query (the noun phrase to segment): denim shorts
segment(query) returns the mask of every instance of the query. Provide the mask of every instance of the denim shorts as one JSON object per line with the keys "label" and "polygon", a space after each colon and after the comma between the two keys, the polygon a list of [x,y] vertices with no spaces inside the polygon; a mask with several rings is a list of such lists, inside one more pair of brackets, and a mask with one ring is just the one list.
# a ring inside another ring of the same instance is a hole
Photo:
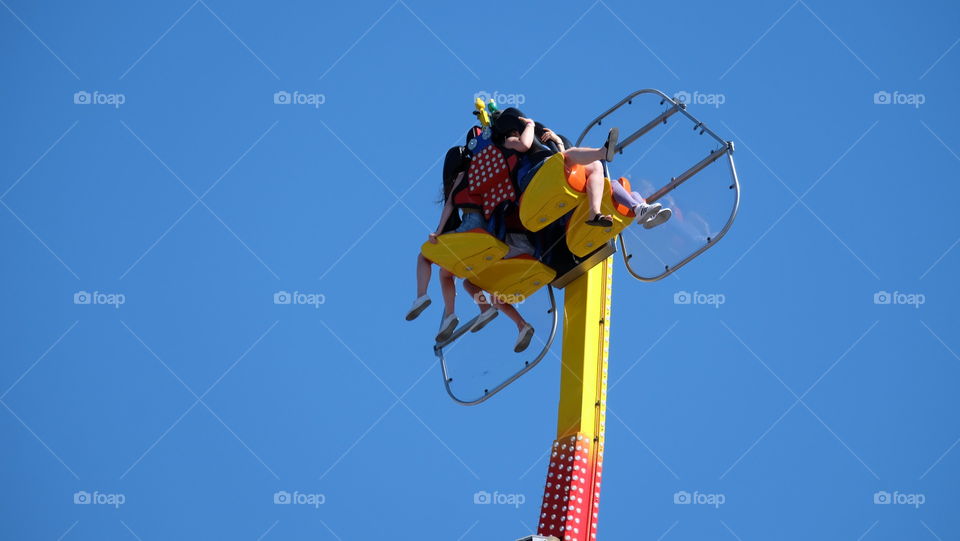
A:
{"label": "denim shorts", "polygon": [[487,221],[485,220],[482,212],[464,212],[461,225],[454,231],[459,233],[473,230],[478,228],[486,230],[487,228]]}

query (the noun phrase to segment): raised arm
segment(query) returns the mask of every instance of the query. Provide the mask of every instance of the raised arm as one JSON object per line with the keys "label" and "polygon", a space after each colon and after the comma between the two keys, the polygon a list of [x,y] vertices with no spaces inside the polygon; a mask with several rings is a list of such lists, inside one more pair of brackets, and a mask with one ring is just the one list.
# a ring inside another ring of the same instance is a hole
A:
{"label": "raised arm", "polygon": [[509,137],[505,140],[504,145],[507,148],[519,152],[527,152],[532,146],[534,139],[534,128],[535,124],[533,120],[528,118],[519,117],[525,124],[525,126],[519,137]]}
{"label": "raised arm", "polygon": [[432,243],[437,243],[437,235],[441,234],[444,226],[454,211],[453,199],[454,193],[462,180],[464,176],[464,172],[461,171],[456,178],[446,199],[436,231],[428,235],[428,240]]}

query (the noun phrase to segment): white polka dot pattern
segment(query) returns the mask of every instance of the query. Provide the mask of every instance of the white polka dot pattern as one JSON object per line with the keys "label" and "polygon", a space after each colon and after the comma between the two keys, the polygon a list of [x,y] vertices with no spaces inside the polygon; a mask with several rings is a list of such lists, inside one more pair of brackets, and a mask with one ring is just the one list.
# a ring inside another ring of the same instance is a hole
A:
{"label": "white polka dot pattern", "polygon": [[538,529],[538,534],[542,536],[554,536],[564,541],[586,541],[595,539],[602,464],[602,455],[597,455],[595,475],[591,470],[592,442],[580,433],[554,442],[551,454]]}
{"label": "white polka dot pattern", "polygon": [[488,145],[474,157],[468,170],[468,185],[471,192],[482,197],[484,214],[488,219],[496,207],[506,201],[515,201],[517,196],[510,178],[509,168],[501,151],[493,145]]}

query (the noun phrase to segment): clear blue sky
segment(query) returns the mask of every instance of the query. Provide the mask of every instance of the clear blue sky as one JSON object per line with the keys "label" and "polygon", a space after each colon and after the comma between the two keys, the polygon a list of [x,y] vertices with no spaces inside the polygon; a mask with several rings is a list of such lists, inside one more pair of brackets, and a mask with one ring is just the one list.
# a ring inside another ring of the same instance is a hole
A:
{"label": "clear blue sky", "polygon": [[[0,365],[0,539],[392,539],[513,540],[534,531],[556,414],[559,363],[555,355],[482,407],[462,408],[447,398],[431,348],[439,308],[410,324],[402,318],[413,298],[413,256],[438,215],[439,158],[469,125],[471,100],[478,91],[522,96],[524,111],[572,138],[598,113],[639,87],[722,97],[723,104],[691,104],[691,111],[735,143],[743,190],[741,215],[726,239],[674,276],[652,285],[633,281],[616,260],[608,425],[600,530],[602,539],[858,540],[958,538],[960,336],[958,322],[960,138],[954,124],[960,110],[960,7],[950,2],[692,2],[643,5],[619,0],[463,5],[421,1],[237,3],[220,0],[153,2],[42,2],[3,0],[0,5],[0,149],[3,361]],[[453,352],[466,368],[512,360],[513,331],[503,317]],[[666,146],[652,149],[630,174],[654,182],[690,165]],[[676,195],[685,213],[725,213],[729,199],[695,197],[693,184]],[[681,291],[723,295],[721,306],[674,303]],[[521,308],[545,337],[546,318],[541,297]],[[673,503],[681,492],[722,496],[720,506]],[[312,295],[323,304],[273,304],[278,290]],[[473,504],[482,490],[523,504]],[[294,92],[308,104],[274,104],[278,91]],[[873,302],[881,291],[900,293],[888,305]],[[275,505],[281,490],[305,503]],[[81,291],[100,294],[89,304],[74,304]],[[883,90],[896,100],[924,103],[874,103]],[[639,158],[624,153],[612,171]],[[885,492],[901,503],[874,504]],[[460,316],[473,315],[461,295]]]}

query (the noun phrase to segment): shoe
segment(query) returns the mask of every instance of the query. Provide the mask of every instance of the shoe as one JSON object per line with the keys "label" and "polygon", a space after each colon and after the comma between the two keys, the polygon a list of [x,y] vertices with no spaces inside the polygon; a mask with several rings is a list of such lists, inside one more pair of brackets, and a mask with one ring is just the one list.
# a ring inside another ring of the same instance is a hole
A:
{"label": "shoe", "polygon": [[475,333],[479,331],[499,315],[499,310],[492,306],[481,313],[474,323],[470,330],[471,333]]}
{"label": "shoe", "polygon": [[455,314],[450,314],[443,319],[441,323],[440,330],[436,336],[436,342],[443,342],[450,338],[459,323],[459,320]]}
{"label": "shoe", "polygon": [[606,227],[611,227],[613,223],[612,217],[608,215],[597,214],[590,220],[585,221],[585,224],[589,226]]}
{"label": "shoe", "polygon": [[417,318],[432,302],[428,295],[423,295],[415,300],[405,319],[411,321]]}
{"label": "shoe", "polygon": [[651,229],[664,223],[669,220],[672,215],[672,211],[668,208],[664,208],[659,211],[654,218],[644,223],[643,226],[646,229]]}
{"label": "shoe", "polygon": [[655,218],[662,207],[661,203],[655,203],[651,205],[643,204],[638,207],[640,211],[638,212],[634,209],[636,216],[636,224],[643,224]]}
{"label": "shoe", "polygon": [[520,331],[515,345],[514,350],[517,353],[523,352],[529,345],[534,334],[534,328],[528,324],[524,324],[523,328]]}
{"label": "shoe", "polygon": [[604,146],[606,151],[605,160],[608,163],[613,161],[616,151],[619,135],[619,129],[616,126],[609,131],[607,140]]}

